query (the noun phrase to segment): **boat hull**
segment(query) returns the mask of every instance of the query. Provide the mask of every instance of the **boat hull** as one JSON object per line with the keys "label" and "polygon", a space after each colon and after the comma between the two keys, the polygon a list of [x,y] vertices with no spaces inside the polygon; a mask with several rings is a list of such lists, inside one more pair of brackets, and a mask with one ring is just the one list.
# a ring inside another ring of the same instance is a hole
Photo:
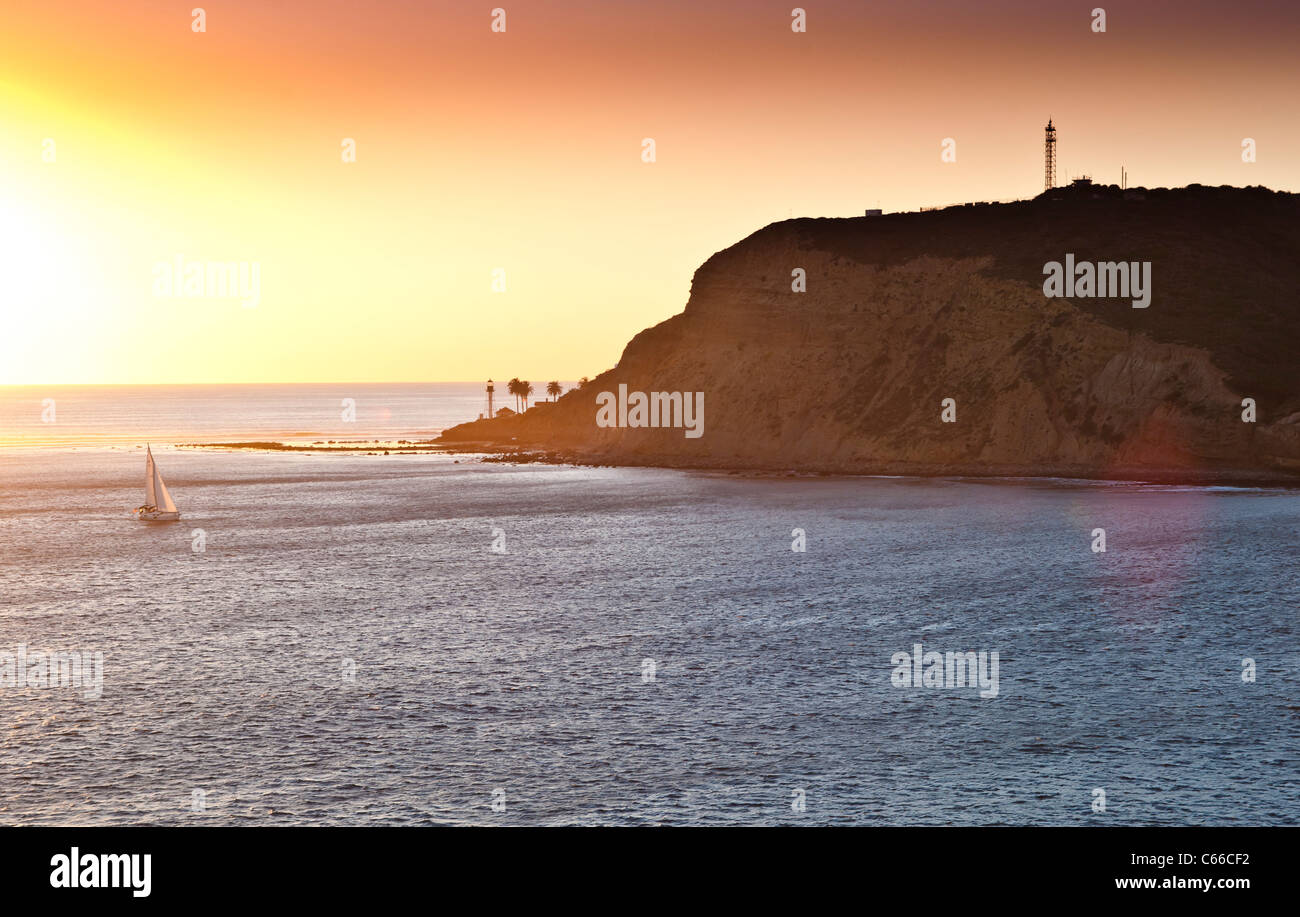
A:
{"label": "boat hull", "polygon": [[181,517],[180,512],[144,511],[139,511],[137,515],[138,521],[151,522],[170,522],[179,521]]}

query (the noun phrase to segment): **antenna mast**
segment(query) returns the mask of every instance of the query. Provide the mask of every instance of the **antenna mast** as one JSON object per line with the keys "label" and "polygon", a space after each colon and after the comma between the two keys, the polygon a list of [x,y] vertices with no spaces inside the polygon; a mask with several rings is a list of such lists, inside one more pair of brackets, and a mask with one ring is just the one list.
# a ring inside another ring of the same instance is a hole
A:
{"label": "antenna mast", "polygon": [[1045,190],[1050,190],[1056,186],[1056,130],[1050,118],[1045,130]]}

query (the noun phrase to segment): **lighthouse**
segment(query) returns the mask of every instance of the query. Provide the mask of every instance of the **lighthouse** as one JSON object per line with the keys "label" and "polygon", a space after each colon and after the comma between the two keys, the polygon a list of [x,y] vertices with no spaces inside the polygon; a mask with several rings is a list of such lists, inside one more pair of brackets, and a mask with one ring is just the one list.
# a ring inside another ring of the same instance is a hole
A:
{"label": "lighthouse", "polygon": [[490,420],[494,416],[493,409],[494,384],[492,379],[488,379],[486,384],[487,404],[487,416]]}

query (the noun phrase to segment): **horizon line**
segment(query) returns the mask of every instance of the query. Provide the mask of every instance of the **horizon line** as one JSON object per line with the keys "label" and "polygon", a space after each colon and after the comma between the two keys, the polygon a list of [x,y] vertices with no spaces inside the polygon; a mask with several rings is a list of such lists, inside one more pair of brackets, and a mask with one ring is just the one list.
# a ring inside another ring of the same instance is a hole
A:
{"label": "horizon line", "polygon": [[[82,382],[0,383],[0,389],[19,388],[98,387],[187,387],[210,386],[310,385],[419,385],[442,384],[486,384],[488,379],[420,380],[380,380],[358,381],[354,380],[338,381],[315,380],[309,381],[238,381],[216,382]],[[577,383],[581,377],[570,379],[554,377],[544,381],[551,381]],[[493,381],[502,384],[510,380],[505,377]]]}

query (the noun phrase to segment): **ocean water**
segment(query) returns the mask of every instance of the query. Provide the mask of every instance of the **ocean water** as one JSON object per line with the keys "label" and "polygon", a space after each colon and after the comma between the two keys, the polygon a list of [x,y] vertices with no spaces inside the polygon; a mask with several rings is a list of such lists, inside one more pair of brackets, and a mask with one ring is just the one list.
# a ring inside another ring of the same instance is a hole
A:
{"label": "ocean water", "polygon": [[[409,383],[163,386],[0,386],[0,446],[24,446],[130,444],[167,440],[214,442],[275,440],[298,441],[314,438],[430,438],[449,426],[476,419],[487,410],[485,382]],[[498,382],[493,409],[516,404],[505,392],[505,382]],[[534,383],[536,398],[544,398],[545,383]],[[577,383],[562,382],[565,390]]]}
{"label": "ocean water", "polygon": [[[1295,824],[1300,818],[1300,675],[1296,625],[1300,598],[1300,494],[1288,490],[1171,487],[1079,482],[753,476],[664,470],[481,464],[466,456],[273,453],[181,450],[156,442],[154,452],[185,519],[175,525],[141,525],[128,514],[142,499],[143,451],[101,442],[93,446],[0,449],[0,824],[750,825],[755,824]],[[893,655],[923,650],[999,653],[997,696],[967,687],[895,687]],[[3,683],[3,653],[15,658],[25,651],[103,653],[102,691]],[[1106,529],[1107,552],[1092,552],[1094,528]],[[794,528],[805,531],[806,552],[791,551]],[[1244,659],[1254,660],[1255,682],[1242,681]]]}

